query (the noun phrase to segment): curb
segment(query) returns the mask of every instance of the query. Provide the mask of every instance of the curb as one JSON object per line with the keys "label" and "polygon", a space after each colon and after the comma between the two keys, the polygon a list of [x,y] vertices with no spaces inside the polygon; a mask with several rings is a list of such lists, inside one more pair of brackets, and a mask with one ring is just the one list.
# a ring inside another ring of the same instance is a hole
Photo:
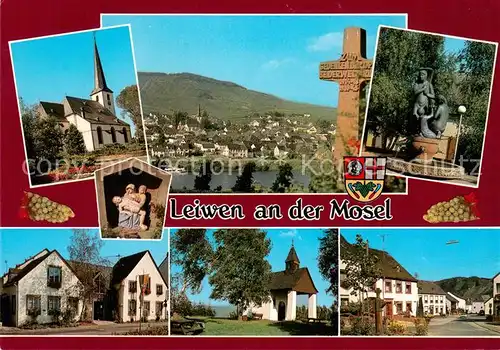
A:
{"label": "curb", "polygon": [[486,329],[490,331],[495,332],[499,334],[500,334],[500,328],[499,330],[493,329],[489,327],[483,325],[476,322],[474,322],[474,324],[484,329]]}

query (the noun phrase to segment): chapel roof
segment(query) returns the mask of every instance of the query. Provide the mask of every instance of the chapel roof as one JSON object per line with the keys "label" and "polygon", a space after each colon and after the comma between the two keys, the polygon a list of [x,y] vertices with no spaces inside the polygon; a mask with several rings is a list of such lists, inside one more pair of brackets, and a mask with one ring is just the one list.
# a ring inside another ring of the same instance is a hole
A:
{"label": "chapel roof", "polygon": [[109,110],[96,101],[76,97],[66,96],[64,101],[67,101],[68,110],[65,109],[65,115],[76,114],[80,115],[83,118],[91,123],[124,126],[129,126],[129,124],[120,119]]}
{"label": "chapel roof", "polygon": [[270,290],[293,290],[301,293],[314,294],[318,292],[311,277],[307,267],[302,267],[304,268],[299,268],[293,272],[287,271],[281,271],[272,273],[270,286]]}

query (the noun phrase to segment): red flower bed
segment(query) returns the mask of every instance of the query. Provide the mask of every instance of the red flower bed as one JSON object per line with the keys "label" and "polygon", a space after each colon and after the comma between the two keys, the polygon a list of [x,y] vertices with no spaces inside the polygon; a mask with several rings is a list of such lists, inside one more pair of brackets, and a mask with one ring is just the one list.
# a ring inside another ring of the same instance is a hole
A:
{"label": "red flower bed", "polygon": [[79,175],[87,174],[95,172],[99,168],[96,166],[89,166],[83,165],[80,167],[71,167],[66,169],[62,168],[52,171],[48,175],[52,181],[58,181],[67,180],[75,178]]}

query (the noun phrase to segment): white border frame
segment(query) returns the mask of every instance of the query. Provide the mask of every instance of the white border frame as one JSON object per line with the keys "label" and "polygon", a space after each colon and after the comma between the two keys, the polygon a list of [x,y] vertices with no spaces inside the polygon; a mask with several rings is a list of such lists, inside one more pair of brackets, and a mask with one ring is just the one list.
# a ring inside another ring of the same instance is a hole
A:
{"label": "white border frame", "polygon": [[[106,27],[99,27],[90,29],[50,35],[14,40],[8,42],[10,59],[15,90],[17,102],[17,106],[20,124],[24,150],[24,159],[27,171],[29,187],[31,189],[76,182],[92,180],[94,177],[93,175],[86,178],[60,181],[44,184],[32,185],[31,177],[27,162],[28,158],[23,124],[19,101],[19,93],[17,85],[17,81],[15,71],[15,66],[12,51],[12,45],[17,43],[64,36],[92,32],[100,31],[119,28],[128,27],[129,37],[134,69],[134,73],[137,87],[139,91],[139,82],[132,33],[131,24],[124,24],[122,25],[117,25]],[[140,93],[139,94],[139,101],[144,137],[146,137],[144,118]],[[149,164],[150,160],[146,142],[145,141],[146,155]],[[24,165],[23,167],[23,173],[24,171]]]}
{"label": "white border frame", "polygon": [[493,85],[495,77],[496,64],[498,56],[498,49],[499,43],[450,35],[439,33],[411,29],[405,28],[406,29],[391,26],[379,25],[376,39],[371,76],[366,107],[365,112],[365,117],[361,141],[361,146],[359,152],[359,156],[362,156],[364,152],[364,146],[363,142],[365,137],[365,131],[368,118],[368,114],[373,78],[375,68],[380,32],[382,28],[394,29],[403,31],[438,36],[444,38],[449,38],[495,45],[495,54],[493,63],[490,87],[489,91],[488,108],[486,115],[482,145],[479,173],[476,185],[459,183],[452,181],[445,181],[409,175],[398,175],[407,179],[413,179],[431,182],[435,182],[448,185],[452,185],[470,188],[479,188],[480,179],[482,174],[481,170],[483,166],[483,160],[485,144],[491,105],[491,101],[493,90]]}
{"label": "white border frame", "polygon": [[[224,17],[240,17],[244,16],[259,17],[317,17],[375,17],[380,16],[405,17],[405,30],[408,26],[408,13],[344,13],[335,13],[331,14],[325,13],[308,14],[302,13],[293,14],[287,13],[265,13],[261,14],[257,13],[225,13],[221,14],[193,13],[100,13],[100,26],[103,27],[103,16],[128,16],[173,17],[189,17],[187,16],[213,17],[217,16]],[[345,193],[259,193],[230,193],[226,194],[216,193],[172,193],[176,196],[224,196],[245,195],[245,196],[264,195],[269,194],[281,196],[294,195],[306,196],[325,195],[345,195]],[[406,192],[394,193],[384,193],[384,196],[409,195],[409,182],[406,178]],[[146,141],[146,145],[148,157],[148,162],[150,161],[149,152]],[[140,89],[140,84],[138,80],[139,91]],[[376,42],[375,44],[375,53],[376,51]]]}

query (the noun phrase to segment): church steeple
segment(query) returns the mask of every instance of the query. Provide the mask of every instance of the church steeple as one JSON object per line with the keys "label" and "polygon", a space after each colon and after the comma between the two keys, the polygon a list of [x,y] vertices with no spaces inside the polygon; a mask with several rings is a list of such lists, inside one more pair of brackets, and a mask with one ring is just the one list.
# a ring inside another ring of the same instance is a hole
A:
{"label": "church steeple", "polygon": [[113,96],[113,92],[107,85],[98,49],[94,32],[94,88],[90,95],[91,99],[98,102],[103,106],[110,110],[114,115],[115,113],[114,100]]}
{"label": "church steeple", "polygon": [[292,241],[292,245],[287,257],[285,261],[286,268],[286,272],[293,273],[298,269],[300,265],[300,261],[298,257],[294,247],[293,243]]}

